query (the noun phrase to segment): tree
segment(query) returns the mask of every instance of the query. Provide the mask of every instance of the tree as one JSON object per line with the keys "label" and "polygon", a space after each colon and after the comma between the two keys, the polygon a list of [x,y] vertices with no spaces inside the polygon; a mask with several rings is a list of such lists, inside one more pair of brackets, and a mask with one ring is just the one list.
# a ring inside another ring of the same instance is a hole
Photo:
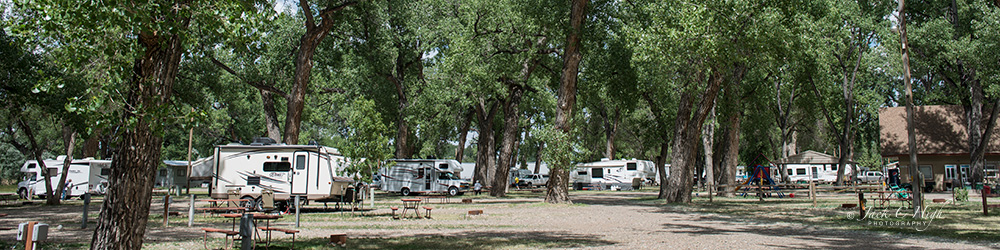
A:
{"label": "tree", "polygon": [[[576,102],[577,82],[580,63],[583,57],[580,51],[582,36],[583,22],[588,1],[584,0],[572,0],[570,8],[570,20],[563,57],[563,62],[558,93],[556,118],[554,122],[554,128],[565,134],[570,133],[571,129],[569,121],[573,118],[573,109]],[[551,161],[550,170],[550,178],[546,186],[547,190],[545,201],[549,203],[567,203],[571,202],[568,195],[569,169],[573,166],[564,161]],[[547,143],[551,148],[553,143]]]}
{"label": "tree", "polygon": [[[292,88],[288,93],[288,98],[285,125],[284,140],[285,144],[299,144],[299,136],[306,93],[309,85],[313,66],[313,57],[319,44],[328,36],[331,30],[339,21],[336,14],[349,6],[357,4],[357,1],[347,1],[336,4],[330,0],[319,6],[313,6],[308,0],[299,0],[299,6],[305,21],[304,25],[306,29],[299,40],[299,44],[295,54],[295,68]],[[313,9],[322,7],[314,16]]]}

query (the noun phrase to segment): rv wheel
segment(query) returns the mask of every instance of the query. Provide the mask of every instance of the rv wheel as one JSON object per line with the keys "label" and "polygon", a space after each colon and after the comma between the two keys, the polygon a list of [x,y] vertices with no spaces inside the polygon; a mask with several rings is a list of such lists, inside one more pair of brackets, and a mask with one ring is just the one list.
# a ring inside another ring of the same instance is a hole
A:
{"label": "rv wheel", "polygon": [[245,207],[249,211],[257,211],[258,209],[258,202],[251,196],[245,196],[240,199],[242,199],[249,200],[247,201],[243,201],[240,203],[241,207]]}
{"label": "rv wheel", "polygon": [[458,188],[454,187],[450,187],[448,190],[448,195],[450,196],[454,196],[458,194]]}
{"label": "rv wheel", "polygon": [[18,192],[20,199],[28,199],[28,194],[26,189],[24,188],[22,188],[18,190]]}
{"label": "rv wheel", "polygon": [[410,189],[408,188],[402,188],[400,192],[401,194],[401,195],[405,196],[409,196],[410,194]]}

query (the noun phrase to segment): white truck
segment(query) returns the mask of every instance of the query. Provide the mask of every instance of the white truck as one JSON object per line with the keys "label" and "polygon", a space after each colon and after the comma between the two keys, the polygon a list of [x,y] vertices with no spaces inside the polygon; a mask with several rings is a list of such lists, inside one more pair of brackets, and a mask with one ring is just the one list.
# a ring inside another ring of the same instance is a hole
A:
{"label": "white truck", "polygon": [[396,164],[386,168],[379,169],[379,179],[380,189],[387,192],[397,192],[402,195],[406,196],[416,193],[439,193],[443,192],[450,196],[453,196],[461,194],[470,188],[470,183],[460,179],[462,168],[460,164],[455,160],[433,159],[392,159]]}
{"label": "white truck", "polygon": [[528,188],[532,188],[538,186],[543,186],[547,184],[549,178],[548,175],[536,174],[530,174],[519,179],[518,185],[523,186]]}
{"label": "white truck", "polygon": [[610,189],[632,189],[633,180],[637,178],[644,182],[652,181],[655,183],[660,183],[657,178],[657,171],[654,163],[650,161],[633,159],[629,160],[610,160],[605,158],[600,161],[580,164],[577,167],[575,171],[571,172],[570,179],[574,189],[581,190],[585,188]]}
{"label": "white truck", "polygon": [[303,204],[309,201],[328,202],[345,202],[352,199],[356,193],[353,189],[354,182],[351,178],[338,176],[338,172],[342,171],[346,159],[337,149],[318,145],[293,145],[277,144],[268,138],[258,138],[250,145],[239,144],[219,145],[215,147],[213,176],[210,185],[210,194],[213,199],[227,199],[231,195],[250,200],[242,205],[251,209],[260,209],[263,203],[261,191],[268,190],[273,193],[274,205],[281,208],[294,204],[294,196],[301,196]]}
{"label": "white truck", "polygon": [[[110,173],[111,160],[96,160],[92,158],[76,159],[71,161],[66,180],[70,182],[68,197],[79,197],[86,193],[103,195],[107,184],[107,175]],[[21,198],[29,198],[29,196],[36,196],[44,198],[46,194],[45,180],[45,176],[40,166],[36,160],[28,160],[22,166],[20,170],[25,176],[24,180],[18,183],[18,193]],[[44,160],[50,182],[54,195],[61,196],[61,190],[57,190],[63,167],[63,163],[66,156],[59,156],[56,160],[50,159]]]}

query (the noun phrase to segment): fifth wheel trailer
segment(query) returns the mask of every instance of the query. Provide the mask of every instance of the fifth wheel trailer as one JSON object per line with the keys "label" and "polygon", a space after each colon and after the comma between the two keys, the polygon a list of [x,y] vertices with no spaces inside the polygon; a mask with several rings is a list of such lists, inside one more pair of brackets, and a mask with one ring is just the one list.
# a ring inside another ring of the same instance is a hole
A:
{"label": "fifth wheel trailer", "polygon": [[632,188],[632,183],[635,178],[640,178],[643,182],[663,183],[658,180],[657,171],[654,163],[650,161],[633,159],[629,160],[610,160],[605,158],[597,162],[578,164],[576,170],[571,173],[570,179],[575,189],[579,190],[585,187],[594,187],[602,189],[620,188],[628,190]]}
{"label": "fifth wheel trailer", "polygon": [[347,160],[337,149],[318,145],[272,145],[273,141],[264,140],[250,145],[234,144],[216,146],[214,155],[215,167],[210,190],[211,197],[217,199],[229,198],[231,193],[242,199],[251,199],[244,206],[254,209],[259,209],[262,203],[262,191],[267,190],[273,193],[275,203],[279,208],[292,204],[295,196],[300,196],[304,201],[333,202],[342,202],[351,200],[355,193],[352,186],[354,182],[352,178],[338,176]]}

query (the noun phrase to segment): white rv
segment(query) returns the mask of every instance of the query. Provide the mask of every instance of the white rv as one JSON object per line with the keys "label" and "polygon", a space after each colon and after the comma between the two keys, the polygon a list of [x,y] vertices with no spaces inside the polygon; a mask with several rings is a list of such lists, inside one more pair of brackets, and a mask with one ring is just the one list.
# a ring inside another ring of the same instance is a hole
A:
{"label": "white rv", "polygon": [[[85,159],[80,159],[72,160],[68,172],[66,180],[71,181],[68,196],[73,197],[79,197],[86,193],[99,194],[103,194],[107,185],[107,175],[110,173],[111,160],[95,160],[91,158]],[[28,198],[28,196],[35,196],[44,197],[46,190],[43,172],[37,161],[33,160],[29,160],[25,162],[20,171],[25,174],[25,179],[18,184],[18,194],[23,198]],[[66,156],[60,156],[55,160],[49,159],[44,161],[49,175],[51,187],[55,195],[61,196],[60,190],[57,190],[60,179],[63,162]]]}
{"label": "white rv", "polygon": [[580,190],[586,187],[595,187],[603,189],[619,188],[628,190],[632,188],[632,183],[634,178],[640,178],[645,182],[649,182],[660,183],[657,181],[657,171],[654,163],[650,161],[633,159],[629,160],[610,160],[605,158],[601,161],[579,164],[576,169],[570,176],[574,189]]}
{"label": "white rv", "polygon": [[469,182],[463,181],[460,177],[463,169],[457,161],[453,160],[431,159],[396,159],[393,166],[379,170],[380,182],[380,189],[389,192],[398,192],[405,196],[415,193],[421,193],[444,192],[451,196],[458,195],[467,190],[470,186]]}
{"label": "white rv", "polygon": [[262,191],[267,190],[273,192],[275,204],[279,207],[289,206],[296,195],[307,201],[332,202],[341,202],[351,198],[354,193],[349,187],[354,184],[351,178],[337,176],[346,159],[337,149],[318,145],[273,145],[273,140],[266,140],[262,144],[257,139],[252,145],[234,144],[215,146],[213,175],[210,185],[210,194],[212,198],[223,199],[233,194],[242,199],[251,199],[244,206],[252,208],[260,208]]}

